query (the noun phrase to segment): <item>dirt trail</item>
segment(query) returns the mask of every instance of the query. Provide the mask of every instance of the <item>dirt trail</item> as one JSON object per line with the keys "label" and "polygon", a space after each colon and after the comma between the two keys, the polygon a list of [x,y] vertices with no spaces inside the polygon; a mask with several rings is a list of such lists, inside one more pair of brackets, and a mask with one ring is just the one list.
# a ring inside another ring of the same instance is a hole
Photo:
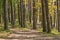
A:
{"label": "dirt trail", "polygon": [[60,37],[47,37],[45,36],[41,33],[39,33],[35,30],[30,30],[26,31],[20,30],[20,31],[15,29],[11,29],[12,32],[13,30],[13,33],[9,35],[7,39],[0,39],[1,40],[60,40]]}

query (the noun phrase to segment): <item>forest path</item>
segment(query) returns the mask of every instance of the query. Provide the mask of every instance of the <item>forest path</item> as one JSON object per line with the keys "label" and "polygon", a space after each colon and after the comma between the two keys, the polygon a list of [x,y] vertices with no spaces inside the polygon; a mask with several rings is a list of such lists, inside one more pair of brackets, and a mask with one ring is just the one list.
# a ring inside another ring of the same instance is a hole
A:
{"label": "forest path", "polygon": [[9,38],[3,39],[0,40],[60,40],[60,38],[58,37],[48,37],[44,34],[40,33],[35,30],[32,30],[28,29],[27,31],[23,30],[12,29],[10,30],[14,32],[7,37]]}

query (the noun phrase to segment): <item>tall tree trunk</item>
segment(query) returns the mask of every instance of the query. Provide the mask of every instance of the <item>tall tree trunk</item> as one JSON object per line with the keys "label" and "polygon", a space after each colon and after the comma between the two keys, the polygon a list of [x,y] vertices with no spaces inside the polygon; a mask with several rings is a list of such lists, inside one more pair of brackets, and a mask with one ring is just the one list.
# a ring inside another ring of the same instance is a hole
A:
{"label": "tall tree trunk", "polygon": [[36,9],[35,6],[36,8],[35,1],[36,0],[33,0],[33,29],[36,29],[37,18],[35,17],[37,17],[36,13]]}
{"label": "tall tree trunk", "polygon": [[25,27],[25,7],[24,0],[20,0],[20,7],[21,19],[21,27]]}
{"label": "tall tree trunk", "polygon": [[19,2],[20,4],[19,0],[17,0],[18,4],[17,2],[18,10],[18,17],[19,25],[21,25],[21,15],[20,10],[21,12],[20,7]]}
{"label": "tall tree trunk", "polygon": [[29,0],[28,1],[28,5],[29,15],[29,20],[31,24],[32,18],[32,0],[29,1]]}
{"label": "tall tree trunk", "polygon": [[[41,15],[40,11],[40,7],[38,5],[37,9],[38,15],[37,19],[37,23],[39,23],[40,22],[39,17],[40,13]],[[39,4],[41,0],[37,0],[37,1]],[[41,18],[40,17],[40,19],[41,19]]]}
{"label": "tall tree trunk", "polygon": [[16,5],[14,3],[14,25],[16,22],[16,15],[17,17],[16,12]]}
{"label": "tall tree trunk", "polygon": [[11,2],[11,22],[13,28],[15,25],[14,13],[14,11],[13,0],[9,1]]}
{"label": "tall tree trunk", "polygon": [[46,13],[47,25],[47,32],[50,33],[51,31],[50,21],[49,16],[50,16],[49,13],[48,2],[48,0],[45,0],[45,3]]}
{"label": "tall tree trunk", "polygon": [[7,1],[8,0],[3,0],[4,8],[4,29],[7,30],[8,28],[8,5],[6,4],[8,4]]}
{"label": "tall tree trunk", "polygon": [[41,0],[42,8],[42,20],[43,32],[47,32],[46,20],[46,16],[45,7],[45,1],[43,0]]}
{"label": "tall tree trunk", "polygon": [[55,0],[57,1],[57,10],[58,22],[58,32],[60,32],[60,15],[59,4],[60,1],[59,0]]}

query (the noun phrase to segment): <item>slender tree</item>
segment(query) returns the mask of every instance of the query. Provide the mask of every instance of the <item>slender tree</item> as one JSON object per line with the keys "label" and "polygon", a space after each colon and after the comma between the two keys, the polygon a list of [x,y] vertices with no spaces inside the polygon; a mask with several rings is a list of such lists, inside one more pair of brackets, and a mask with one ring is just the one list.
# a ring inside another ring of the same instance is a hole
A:
{"label": "slender tree", "polygon": [[35,0],[33,0],[33,29],[36,29],[37,17],[36,13],[36,9]]}
{"label": "slender tree", "polygon": [[10,0],[11,6],[11,22],[13,28],[15,24],[14,14],[14,11],[13,0]]}
{"label": "slender tree", "polygon": [[28,5],[29,15],[29,20],[31,24],[32,18],[32,0],[29,1],[29,0],[28,1]]}
{"label": "slender tree", "polygon": [[25,7],[24,0],[20,0],[20,7],[21,19],[21,27],[25,27]]}
{"label": "slender tree", "polygon": [[20,6],[19,2],[20,4],[19,0],[17,0],[18,12],[18,17],[19,25],[21,25],[21,16],[20,10]]}
{"label": "slender tree", "polygon": [[11,22],[10,11],[10,5],[8,8],[8,16],[9,22]]}
{"label": "slender tree", "polygon": [[57,1],[57,10],[58,22],[58,32],[60,32],[60,13],[59,10],[60,12],[59,7],[59,3],[60,1],[59,0],[55,0]]}

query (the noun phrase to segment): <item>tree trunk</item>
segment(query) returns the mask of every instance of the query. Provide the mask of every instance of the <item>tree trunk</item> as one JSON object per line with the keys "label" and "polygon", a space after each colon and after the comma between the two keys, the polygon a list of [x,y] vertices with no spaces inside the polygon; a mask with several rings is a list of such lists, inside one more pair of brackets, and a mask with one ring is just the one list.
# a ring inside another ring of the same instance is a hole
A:
{"label": "tree trunk", "polygon": [[50,22],[49,15],[50,17],[49,13],[48,2],[48,0],[45,0],[45,3],[46,13],[47,25],[47,33],[50,33],[51,31]]}
{"label": "tree trunk", "polygon": [[59,4],[60,1],[58,0],[57,1],[57,10],[58,22],[58,32],[60,32],[60,15]]}
{"label": "tree trunk", "polygon": [[11,0],[11,22],[13,29],[15,25],[14,13],[14,10],[13,1]]}
{"label": "tree trunk", "polygon": [[36,13],[36,9],[35,6],[36,8],[35,1],[36,0],[33,0],[33,29],[36,29],[37,17]]}
{"label": "tree trunk", "polygon": [[8,7],[8,18],[9,22],[11,22],[10,15],[10,7]]}
{"label": "tree trunk", "polygon": [[46,20],[46,15],[45,8],[45,4],[44,0],[41,0],[42,8],[42,20],[43,32],[47,32]]}
{"label": "tree trunk", "polygon": [[24,29],[25,25],[25,5],[23,0],[20,0],[20,7],[21,19],[21,27],[23,27]]}
{"label": "tree trunk", "polygon": [[8,5],[7,0],[3,0],[4,2],[3,1],[4,7],[4,29],[7,30],[8,28],[8,7],[7,3]]}
{"label": "tree trunk", "polygon": [[28,1],[28,5],[29,15],[29,21],[31,24],[32,20],[32,0],[29,1],[29,0]]}
{"label": "tree trunk", "polygon": [[19,1],[17,1],[18,3],[17,2],[18,10],[18,17],[19,25],[21,25],[21,17],[20,8]]}

